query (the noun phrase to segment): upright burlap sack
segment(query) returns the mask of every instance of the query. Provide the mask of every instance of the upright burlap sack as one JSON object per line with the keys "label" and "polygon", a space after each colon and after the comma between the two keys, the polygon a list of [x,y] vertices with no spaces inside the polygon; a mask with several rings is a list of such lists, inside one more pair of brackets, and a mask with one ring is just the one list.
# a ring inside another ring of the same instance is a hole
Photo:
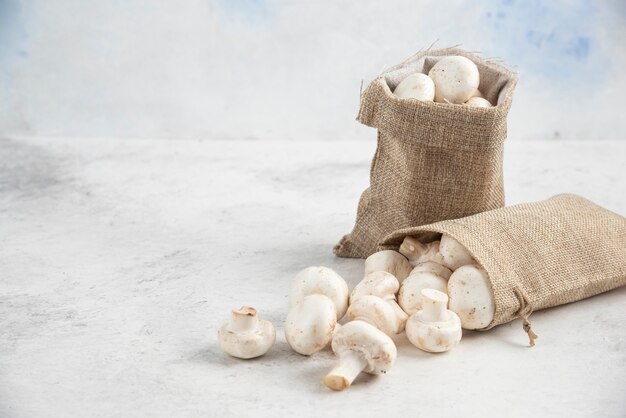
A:
{"label": "upright burlap sack", "polygon": [[[504,206],[503,176],[502,172],[503,144],[506,137],[506,120],[517,79],[515,74],[506,68],[459,49],[444,49],[420,52],[405,62],[388,70],[371,82],[361,96],[361,103],[357,120],[366,125],[378,129],[378,145],[370,170],[370,187],[363,192],[358,205],[356,222],[353,231],[341,239],[334,249],[335,254],[342,257],[367,257],[376,250],[376,244],[389,233],[402,228],[465,216]],[[461,55],[473,60],[480,72],[480,90],[495,106],[490,108],[480,108],[399,98],[391,93],[398,83],[408,75],[415,72],[427,73],[438,60],[447,55]]]}
{"label": "upright burlap sack", "polygon": [[495,301],[495,317],[486,330],[519,317],[524,318],[524,329],[528,332],[533,345],[533,334],[527,319],[532,311],[556,306],[576,301],[605,292],[626,284],[626,219],[583,198],[575,195],[558,195],[547,200],[497,209],[468,217],[399,230],[382,240],[379,249],[397,249],[405,236],[413,236],[424,243],[439,239],[441,233],[447,233],[466,247],[482,267],[488,272]]}

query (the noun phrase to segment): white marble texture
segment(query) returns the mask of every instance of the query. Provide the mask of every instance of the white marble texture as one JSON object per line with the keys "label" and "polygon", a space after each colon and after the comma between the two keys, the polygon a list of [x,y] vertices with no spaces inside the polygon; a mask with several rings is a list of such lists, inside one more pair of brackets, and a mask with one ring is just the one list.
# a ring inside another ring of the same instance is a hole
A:
{"label": "white marble texture", "polygon": [[[320,264],[335,268],[354,287],[362,273],[362,261],[334,258],[330,247],[352,227],[358,196],[366,184],[374,143],[354,141],[310,142],[5,139],[0,141],[0,417],[128,416],[269,416],[308,416],[619,417],[626,416],[626,287],[584,301],[536,313],[531,318],[540,340],[532,350],[518,320],[485,333],[466,332],[459,346],[445,355],[432,355],[417,350],[402,335],[397,339],[399,355],[396,367],[380,379],[362,375],[349,390],[337,394],[326,389],[320,380],[335,361],[330,350],[308,358],[291,352],[282,335],[289,279],[302,267]],[[540,199],[562,192],[575,192],[621,214],[626,214],[626,142],[510,142],[506,145],[506,182],[509,204]],[[277,344],[265,357],[246,362],[228,357],[216,345],[216,332],[234,307],[252,305],[277,326]]]}

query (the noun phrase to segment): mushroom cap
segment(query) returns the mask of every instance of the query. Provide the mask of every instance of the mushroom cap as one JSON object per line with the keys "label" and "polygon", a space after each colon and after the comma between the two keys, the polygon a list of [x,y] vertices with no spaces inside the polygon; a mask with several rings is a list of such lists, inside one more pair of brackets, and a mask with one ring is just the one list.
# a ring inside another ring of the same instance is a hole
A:
{"label": "mushroom cap", "polygon": [[423,320],[423,311],[420,310],[408,318],[406,325],[406,331],[407,337],[411,343],[422,350],[435,353],[448,351],[460,342],[462,335],[461,322],[457,314],[450,310],[446,310],[447,318],[445,321],[437,322],[428,322]]}
{"label": "mushroom cap", "polygon": [[272,347],[275,342],[275,328],[271,322],[264,320],[258,320],[258,326],[248,331],[241,332],[232,329],[230,321],[223,325],[218,332],[218,339],[221,349],[231,356],[244,359],[248,359],[258,357],[266,353]]}
{"label": "mushroom cap", "polygon": [[294,351],[304,355],[310,355],[321,350],[328,345],[332,338],[333,332],[337,323],[337,318],[335,306],[331,299],[324,295],[318,294],[313,294],[305,297],[302,301],[291,308],[287,316],[285,323],[285,336],[288,343]]}
{"label": "mushroom cap", "polygon": [[323,266],[313,266],[304,269],[297,274],[292,283],[290,294],[290,305],[292,308],[303,300],[307,296],[315,294],[325,295],[334,303],[336,312],[336,319],[339,320],[344,316],[347,309],[349,290],[346,282],[341,276],[331,269]]}
{"label": "mushroom cap", "polygon": [[383,332],[366,322],[357,320],[346,323],[336,331],[332,341],[332,348],[336,355],[340,356],[344,353],[349,351],[358,353],[362,358],[366,360],[367,365],[364,371],[370,374],[385,374],[393,365],[397,356],[397,350],[395,345],[391,338]]}
{"label": "mushroom cap", "polygon": [[397,96],[401,98],[411,98],[423,101],[433,101],[435,94],[435,86],[433,80],[425,74],[421,73],[413,73],[404,78],[396,87],[393,92]]}
{"label": "mushroom cap", "polygon": [[492,107],[492,104],[487,100],[481,97],[471,97],[465,104],[469,106],[477,107],[486,108]]}
{"label": "mushroom cap", "polygon": [[[360,320],[369,323],[382,331],[388,335],[395,335],[403,330],[405,321],[408,317],[401,309],[395,310],[392,304],[379,297],[371,295],[367,295],[358,299],[348,307],[347,315],[349,321]],[[402,315],[398,314],[402,311]]]}
{"label": "mushroom cap", "polygon": [[441,241],[439,250],[442,257],[442,264],[446,267],[454,271],[455,270],[462,266],[476,263],[471,253],[459,242],[448,234],[443,234]]}
{"label": "mushroom cap", "polygon": [[477,265],[466,265],[455,270],[448,282],[449,308],[458,314],[464,329],[481,329],[487,327],[493,320],[495,312],[495,301],[488,274],[483,268]]}
{"label": "mushroom cap", "polygon": [[441,263],[442,259],[439,253],[439,247],[440,241],[435,241],[427,243],[423,243],[411,236],[406,236],[403,241],[398,251],[407,258],[412,267],[424,262],[431,261]]}
{"label": "mushroom cap", "polygon": [[441,264],[433,261],[427,261],[416,265],[411,272],[411,274],[415,274],[419,272],[427,272],[435,274],[442,277],[447,280],[451,277],[452,271]]}
{"label": "mushroom cap", "polygon": [[404,311],[410,315],[422,309],[422,304],[423,296],[421,292],[425,289],[434,289],[447,294],[448,281],[444,278],[431,272],[416,271],[411,273],[407,279],[403,282],[398,295],[398,302]]}
{"label": "mushroom cap", "polygon": [[408,260],[401,253],[391,250],[385,250],[371,254],[365,261],[365,268],[364,277],[375,271],[386,271],[392,274],[400,281],[404,280],[409,275],[412,268]]}
{"label": "mushroom cap", "polygon": [[391,273],[383,271],[376,271],[365,276],[363,280],[357,284],[350,294],[350,304],[354,303],[358,298],[368,295],[374,295],[386,300],[395,300],[400,286],[398,279]]}
{"label": "mushroom cap", "polygon": [[461,104],[467,101],[475,92],[478,88],[480,80],[480,75],[477,66],[468,58],[461,56],[447,56],[440,59],[430,70],[428,74],[432,79],[435,85],[435,102],[442,102],[446,101],[457,104]]}

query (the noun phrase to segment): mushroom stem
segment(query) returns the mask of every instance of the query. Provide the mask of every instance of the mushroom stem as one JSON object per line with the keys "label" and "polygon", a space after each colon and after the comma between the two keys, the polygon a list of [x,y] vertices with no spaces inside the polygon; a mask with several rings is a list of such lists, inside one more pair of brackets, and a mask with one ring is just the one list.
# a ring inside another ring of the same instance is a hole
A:
{"label": "mushroom stem", "polygon": [[448,298],[444,293],[431,289],[424,289],[422,292],[423,298],[422,307],[424,320],[430,322],[441,322],[446,321],[447,315],[446,316]]}
{"label": "mushroom stem", "polygon": [[367,365],[367,361],[358,353],[353,351],[349,351],[341,354],[338,365],[325,376],[324,383],[330,389],[338,391],[345,389],[350,386],[356,377],[364,370]]}
{"label": "mushroom stem", "polygon": [[408,315],[400,306],[395,300],[389,302],[393,308],[397,318],[400,320],[406,320],[408,317]]}
{"label": "mushroom stem", "polygon": [[231,330],[238,332],[244,332],[256,329],[258,328],[258,318],[257,313],[255,308],[249,307],[244,306],[238,310],[233,310],[231,318]]}

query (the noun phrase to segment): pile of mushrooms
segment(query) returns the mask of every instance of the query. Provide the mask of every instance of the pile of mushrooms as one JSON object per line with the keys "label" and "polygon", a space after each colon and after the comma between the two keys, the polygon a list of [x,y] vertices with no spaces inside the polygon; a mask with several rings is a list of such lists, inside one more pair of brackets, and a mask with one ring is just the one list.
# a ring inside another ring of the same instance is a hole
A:
{"label": "pile of mushrooms", "polygon": [[427,75],[422,73],[413,73],[404,78],[395,88],[393,92],[397,97],[404,99],[416,99],[422,101],[433,101],[441,103],[458,104],[463,104],[468,106],[486,108],[493,106],[478,89],[480,82],[480,76],[477,66],[468,58],[461,56],[447,56],[440,59],[430,70]]}
{"label": "pile of mushrooms", "polygon": [[[350,293],[345,279],[328,267],[309,267],[298,273],[292,282],[289,297],[290,308],[284,326],[285,338],[292,349],[302,355],[312,355],[330,345],[338,360],[337,364],[322,380],[329,389],[342,390],[348,387],[361,372],[378,375],[384,374],[391,369],[398,355],[393,338],[405,330],[409,342],[425,352],[438,353],[449,351],[461,341],[462,329],[483,329],[493,320],[495,305],[487,274],[476,262],[468,251],[451,236],[444,233],[440,241],[424,243],[410,236],[405,238],[398,252],[389,250],[374,253],[365,260],[364,277]],[[267,352],[276,340],[273,324],[258,319],[254,308],[244,307],[233,312],[231,320],[220,329],[218,337],[223,350],[232,356],[246,359],[260,356]],[[345,314],[347,321],[344,325],[338,324]]]}

